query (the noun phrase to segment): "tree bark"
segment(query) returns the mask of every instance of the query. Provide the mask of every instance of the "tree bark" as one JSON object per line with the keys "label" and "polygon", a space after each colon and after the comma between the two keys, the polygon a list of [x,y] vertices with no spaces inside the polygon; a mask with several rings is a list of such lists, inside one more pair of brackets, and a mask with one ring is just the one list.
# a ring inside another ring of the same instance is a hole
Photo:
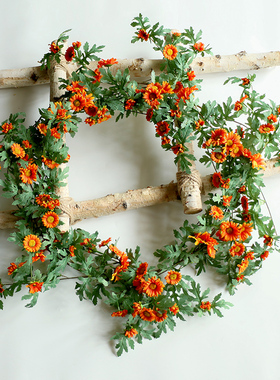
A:
{"label": "tree bark", "polygon": [[[201,57],[195,59],[190,66],[190,69],[195,71],[196,74],[227,72],[238,70],[256,70],[280,65],[280,51],[261,53],[248,54],[244,51],[236,54],[220,56],[220,55]],[[0,88],[13,88],[30,86],[50,83],[49,72],[47,69],[42,70],[38,67],[32,67],[19,69],[3,70],[0,71]],[[122,71],[128,67],[132,80],[133,79],[141,83],[148,81],[152,71],[159,75],[162,62],[164,61],[160,59],[148,59],[139,58],[135,59],[122,59],[118,60],[119,63],[111,67],[113,74],[119,69]],[[66,65],[69,76],[77,67],[76,65],[67,63]],[[97,68],[97,62],[91,62],[89,66],[93,70]]]}

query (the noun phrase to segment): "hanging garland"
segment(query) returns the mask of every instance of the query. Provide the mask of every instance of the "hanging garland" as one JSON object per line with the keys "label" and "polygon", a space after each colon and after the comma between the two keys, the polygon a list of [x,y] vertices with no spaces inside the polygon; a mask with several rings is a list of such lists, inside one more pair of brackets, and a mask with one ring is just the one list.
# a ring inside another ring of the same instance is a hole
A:
{"label": "hanging garland", "polygon": [[[196,95],[201,83],[189,67],[197,55],[209,54],[211,50],[200,41],[201,33],[195,34],[192,28],[180,33],[165,29],[157,23],[153,26],[140,14],[131,24],[136,30],[131,43],[149,41],[154,44],[154,50],[162,52],[163,62],[160,75],[152,73],[149,85],[141,85],[130,79],[129,69],[112,73],[111,66],[117,63],[116,59],[99,59],[103,46],[90,46],[76,41],[62,54],[63,46],[68,37],[65,31],[52,45],[41,61],[42,67],[49,68],[53,60],[59,63],[62,57],[77,64],[78,68],[68,80],[60,80],[65,93],[57,102],[51,102],[47,109],[40,109],[40,119],[27,129],[24,125],[24,113],[13,114],[1,124],[0,158],[3,163],[5,179],[0,182],[5,197],[12,198],[17,210],[13,213],[18,219],[15,230],[8,239],[20,247],[22,253],[7,269],[13,283],[5,284],[0,280],[0,294],[3,299],[21,290],[27,293],[21,298],[28,301],[27,307],[35,306],[40,292],[57,286],[66,268],[70,266],[81,273],[75,288],[80,300],[89,299],[95,306],[100,299],[112,307],[112,317],[123,317],[124,330],[115,334],[117,356],[145,339],[157,338],[176,326],[175,319],[185,320],[186,316],[213,314],[222,316],[221,309],[233,306],[221,298],[221,293],[209,299],[210,289],[202,291],[199,282],[183,271],[188,266],[195,268],[197,277],[211,267],[226,278],[227,289],[232,296],[240,283],[251,284],[249,277],[262,267],[263,262],[276,247],[278,238],[271,218],[261,214],[261,189],[264,185],[260,169],[265,169],[265,159],[279,156],[279,121],[280,107],[273,102],[268,103],[253,88],[254,74],[244,78],[233,77],[226,80],[238,85],[241,90],[240,98],[234,101],[230,98],[221,105],[212,100],[201,105]],[[213,166],[212,184],[217,190],[209,194],[205,211],[198,219],[197,224],[191,224],[186,220],[180,229],[173,232],[177,242],[154,251],[159,264],[151,266],[141,260],[140,249],[121,251],[110,238],[101,241],[97,232],[93,234],[78,228],[61,233],[61,206],[57,191],[67,176],[67,170],[59,166],[69,160],[68,148],[62,136],[68,132],[73,138],[81,121],[80,114],[85,115],[84,122],[90,126],[101,123],[116,115],[116,120],[141,114],[155,126],[155,134],[164,150],[174,152],[174,163],[188,174],[195,158],[188,149],[188,143],[195,139],[204,152],[199,161],[206,166]],[[97,68],[91,71],[87,65],[92,61],[97,61]]]}

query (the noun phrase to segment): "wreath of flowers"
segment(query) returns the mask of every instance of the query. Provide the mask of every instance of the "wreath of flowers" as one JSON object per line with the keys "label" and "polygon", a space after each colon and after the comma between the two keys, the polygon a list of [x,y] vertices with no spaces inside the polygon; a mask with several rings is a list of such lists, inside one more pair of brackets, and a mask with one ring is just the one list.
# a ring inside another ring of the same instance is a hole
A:
{"label": "wreath of flowers", "polygon": [[[60,80],[66,94],[56,102],[51,102],[47,109],[40,109],[40,119],[27,129],[24,125],[24,113],[13,114],[1,124],[0,158],[5,169],[5,179],[0,182],[5,197],[12,198],[17,209],[14,213],[18,218],[15,230],[8,239],[20,247],[22,253],[7,269],[12,282],[4,285],[0,279],[0,294],[3,299],[27,287],[23,300],[28,300],[27,307],[35,306],[40,292],[55,287],[64,276],[63,272],[68,265],[81,273],[75,288],[80,300],[89,299],[95,306],[101,298],[112,307],[112,317],[123,317],[124,330],[115,334],[117,356],[145,339],[157,338],[168,329],[174,330],[176,317],[184,321],[186,316],[214,314],[222,316],[221,309],[233,306],[221,298],[221,293],[209,298],[210,288],[202,291],[199,282],[184,272],[189,265],[196,269],[196,277],[211,267],[225,278],[227,289],[232,296],[240,283],[251,284],[249,277],[261,268],[269,253],[276,249],[278,238],[271,218],[261,214],[263,180],[259,170],[265,168],[265,159],[279,156],[279,121],[280,107],[271,101],[267,103],[253,88],[254,74],[244,78],[231,77],[227,80],[241,87],[240,98],[234,101],[230,98],[221,105],[212,100],[201,105],[195,95],[200,89],[201,82],[189,68],[197,54],[209,54],[211,49],[200,42],[201,31],[196,35],[191,27],[180,33],[165,29],[157,23],[152,26],[141,14],[130,24],[137,29],[131,43],[149,41],[154,44],[154,50],[162,52],[163,62],[160,75],[152,74],[150,84],[141,85],[131,80],[128,69],[112,74],[111,66],[117,63],[117,59],[101,59],[97,56],[104,47],[75,42],[62,53],[63,45],[68,38],[67,31],[61,34],[40,62],[43,68],[49,68],[52,60],[60,62],[63,53],[66,60],[79,65],[69,80]],[[62,136],[68,132],[73,138],[81,120],[80,113],[85,115],[84,122],[90,126],[101,123],[116,115],[116,121],[128,116],[142,114],[155,126],[155,134],[164,150],[173,151],[175,164],[179,164],[181,169],[190,173],[190,162],[195,159],[185,144],[196,139],[198,146],[205,151],[199,162],[214,168],[212,183],[216,191],[210,192],[204,212],[198,218],[197,224],[190,224],[187,219],[181,228],[174,231],[175,242],[153,252],[159,263],[153,267],[141,261],[140,248],[121,251],[110,238],[101,241],[97,232],[93,234],[78,228],[61,233],[60,201],[56,191],[67,175],[67,169],[62,169],[60,165],[69,161],[68,149]],[[93,60],[98,62],[96,70],[90,70],[87,65]]]}

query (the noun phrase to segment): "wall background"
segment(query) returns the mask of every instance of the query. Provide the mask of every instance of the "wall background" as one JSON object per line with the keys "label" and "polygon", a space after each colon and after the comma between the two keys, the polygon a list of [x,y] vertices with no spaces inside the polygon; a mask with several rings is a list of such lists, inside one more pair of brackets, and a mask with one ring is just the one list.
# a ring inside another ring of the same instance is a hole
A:
{"label": "wall background", "polygon": [[[21,300],[22,292],[6,302],[0,316],[0,374],[2,379],[17,380],[29,380],[35,376],[41,380],[87,379],[121,379],[160,378],[232,380],[236,379],[273,380],[280,379],[279,368],[280,351],[279,300],[280,279],[278,270],[280,263],[279,254],[274,253],[264,262],[263,269],[252,278],[253,286],[241,285],[235,297],[223,296],[236,306],[224,312],[224,317],[189,318],[186,323],[178,321],[176,330],[156,340],[145,342],[120,358],[116,358],[110,337],[118,330],[118,320],[109,316],[112,311],[102,304],[95,307],[88,301],[80,302],[74,291],[75,282],[71,280],[61,282],[57,288],[40,295],[37,307],[27,310]],[[48,44],[64,30],[72,28],[69,41],[79,41],[106,45],[103,57],[130,58],[143,57],[160,58],[148,43],[129,44],[134,30],[129,26],[132,20],[139,12],[150,18],[152,25],[158,21],[166,27],[182,29],[192,26],[196,31],[203,29],[203,42],[212,46],[214,54],[233,54],[245,49],[249,53],[279,50],[280,23],[278,19],[280,4],[274,0],[254,0],[227,2],[223,0],[180,1],[152,0],[133,3],[127,0],[111,1],[69,0],[53,1],[15,0],[1,3],[0,36],[1,40],[0,69],[34,67],[48,49]],[[69,180],[72,197],[76,200],[86,200],[112,193],[170,182],[175,179],[174,154],[169,155],[160,148],[159,140],[154,138],[154,129],[142,119],[130,119],[116,124],[110,121],[94,128],[82,125],[74,143],[70,138],[71,159]],[[75,226],[92,231],[99,230],[101,238],[119,239],[119,249],[142,247],[143,261],[153,262],[152,251],[172,241],[172,230],[180,227],[184,219],[180,204],[168,204],[82,222]],[[48,86],[0,90],[0,121],[6,120],[10,113],[23,111],[27,113],[26,125],[32,124],[38,117],[38,107],[47,107],[49,97]],[[201,100],[222,100],[239,93],[233,86],[222,86],[227,74],[209,74],[204,76],[204,89],[200,96]],[[279,104],[280,68],[272,68],[259,71],[255,87]],[[0,232],[0,278],[7,280],[6,269],[17,255],[17,250],[7,239],[11,231]],[[265,192],[279,234],[280,227],[279,198],[280,178],[267,178]],[[211,286],[216,293],[224,290],[216,277],[204,279],[206,287]],[[0,210],[9,209],[9,203],[1,197]],[[236,72],[229,75],[245,76],[247,72]]]}

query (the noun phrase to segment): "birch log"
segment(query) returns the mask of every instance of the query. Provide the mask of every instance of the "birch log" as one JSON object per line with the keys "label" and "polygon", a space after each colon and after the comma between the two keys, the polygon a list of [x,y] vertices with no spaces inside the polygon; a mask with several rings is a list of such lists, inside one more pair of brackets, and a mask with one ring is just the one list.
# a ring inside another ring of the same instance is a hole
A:
{"label": "birch log", "polygon": [[[120,212],[126,211],[168,202],[176,201],[180,200],[177,183],[172,182],[168,184],[155,187],[148,187],[144,189],[134,190],[130,190],[124,193],[107,195],[107,196],[92,200],[75,202],[72,198],[65,198],[65,206],[70,220],[70,224],[73,224],[81,220],[95,217],[95,218]],[[12,211],[4,211],[0,213],[0,229],[14,228],[14,224],[18,219],[14,216]],[[280,166],[275,167],[276,159],[267,160],[266,170],[259,172],[264,174],[264,177],[269,177],[275,175],[280,174]],[[202,182],[201,193],[203,195],[208,194],[210,191],[217,190],[211,183],[212,174],[200,178]]]}
{"label": "birch log", "polygon": [[[64,93],[64,90],[59,88],[60,84],[60,79],[67,79],[67,64],[63,54],[60,64],[53,59],[51,63],[49,72],[50,84],[50,101],[54,102],[59,100]],[[70,227],[70,220],[69,213],[66,212],[68,203],[71,199],[69,193],[68,178],[63,179],[63,186],[57,187],[56,192],[60,199],[61,208],[62,212],[59,216],[60,221],[64,224],[59,227],[62,232],[66,232]],[[67,164],[62,164],[59,166],[62,171],[66,168]],[[65,52],[66,48],[65,44],[62,49],[62,52]],[[65,144],[65,134],[62,138]]]}
{"label": "birch log", "polygon": [[[197,74],[224,72],[228,72],[238,70],[256,70],[280,65],[280,51],[261,53],[248,54],[244,51],[239,53],[231,55],[219,55],[197,58],[193,61],[190,67]],[[41,70],[39,66],[19,69],[3,70],[0,71],[0,88],[13,88],[31,86],[50,83],[49,73],[48,70]],[[164,60],[137,58],[139,59],[122,59],[118,60],[119,63],[110,68],[114,74],[119,68],[122,71],[128,68],[132,78],[141,83],[148,80],[152,71],[159,75],[160,67]],[[67,66],[69,74],[77,69],[77,65],[69,64]],[[97,62],[91,62],[89,68],[94,70],[97,66]]]}

